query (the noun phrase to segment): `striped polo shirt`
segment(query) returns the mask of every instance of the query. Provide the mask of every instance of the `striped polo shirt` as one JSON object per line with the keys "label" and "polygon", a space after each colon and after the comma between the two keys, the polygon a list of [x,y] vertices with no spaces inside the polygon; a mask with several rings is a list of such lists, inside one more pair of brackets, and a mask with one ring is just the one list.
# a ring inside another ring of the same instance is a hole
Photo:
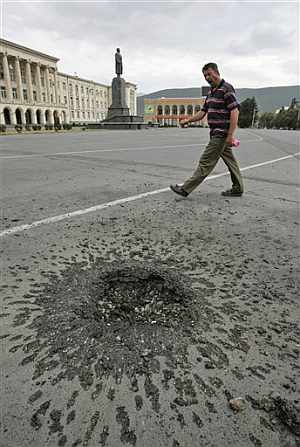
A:
{"label": "striped polo shirt", "polygon": [[204,104],[201,111],[205,111],[207,115],[208,124],[210,128],[210,136],[226,137],[230,126],[230,112],[236,108],[240,109],[240,106],[235,95],[235,91],[232,85],[231,85],[222,79],[218,87],[210,89],[207,96]]}

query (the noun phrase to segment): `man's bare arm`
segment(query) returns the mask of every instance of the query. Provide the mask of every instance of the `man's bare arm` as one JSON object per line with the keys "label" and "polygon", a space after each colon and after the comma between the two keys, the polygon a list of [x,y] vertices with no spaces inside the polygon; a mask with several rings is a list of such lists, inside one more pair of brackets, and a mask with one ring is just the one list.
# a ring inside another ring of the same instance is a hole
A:
{"label": "man's bare arm", "polygon": [[232,138],[235,131],[237,127],[238,122],[239,112],[238,108],[236,108],[232,110],[230,114],[230,126],[228,132],[228,136]]}
{"label": "man's bare arm", "polygon": [[206,113],[205,111],[199,111],[198,113],[194,115],[189,118],[181,120],[180,123],[181,124],[186,124],[190,122],[194,122],[202,120],[205,117]]}

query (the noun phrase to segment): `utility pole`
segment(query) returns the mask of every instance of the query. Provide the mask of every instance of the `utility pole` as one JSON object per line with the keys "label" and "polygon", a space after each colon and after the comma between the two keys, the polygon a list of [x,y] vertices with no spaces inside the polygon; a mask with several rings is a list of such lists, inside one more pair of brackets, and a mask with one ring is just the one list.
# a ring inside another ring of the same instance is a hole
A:
{"label": "utility pole", "polygon": [[254,126],[255,117],[256,111],[255,106],[253,106],[253,110],[252,121],[251,128],[255,127]]}

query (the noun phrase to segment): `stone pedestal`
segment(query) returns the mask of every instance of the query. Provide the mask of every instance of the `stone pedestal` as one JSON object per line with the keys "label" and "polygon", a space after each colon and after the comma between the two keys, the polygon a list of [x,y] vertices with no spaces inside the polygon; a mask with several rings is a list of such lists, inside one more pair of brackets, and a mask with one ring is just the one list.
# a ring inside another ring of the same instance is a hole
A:
{"label": "stone pedestal", "polygon": [[99,123],[93,123],[88,124],[87,128],[100,129],[142,129],[147,127],[143,120],[143,116],[138,116],[130,115],[128,106],[126,102],[126,81],[118,75],[117,77],[113,78],[112,83],[112,103],[108,110],[108,114],[106,119]]}
{"label": "stone pedestal", "polygon": [[126,83],[124,79],[119,76],[112,79],[112,104],[108,110],[108,114],[105,122],[112,121],[124,121],[124,117],[129,117],[129,109],[126,102]]}

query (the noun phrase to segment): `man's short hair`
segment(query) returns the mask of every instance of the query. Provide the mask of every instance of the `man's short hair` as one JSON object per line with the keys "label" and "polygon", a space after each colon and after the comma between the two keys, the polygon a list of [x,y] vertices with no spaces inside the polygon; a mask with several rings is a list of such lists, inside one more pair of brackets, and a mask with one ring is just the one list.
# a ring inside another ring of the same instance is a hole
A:
{"label": "man's short hair", "polygon": [[218,68],[217,64],[213,62],[208,62],[210,63],[205,64],[202,69],[202,73],[203,72],[209,69],[210,68],[217,72],[219,74],[220,74]]}

